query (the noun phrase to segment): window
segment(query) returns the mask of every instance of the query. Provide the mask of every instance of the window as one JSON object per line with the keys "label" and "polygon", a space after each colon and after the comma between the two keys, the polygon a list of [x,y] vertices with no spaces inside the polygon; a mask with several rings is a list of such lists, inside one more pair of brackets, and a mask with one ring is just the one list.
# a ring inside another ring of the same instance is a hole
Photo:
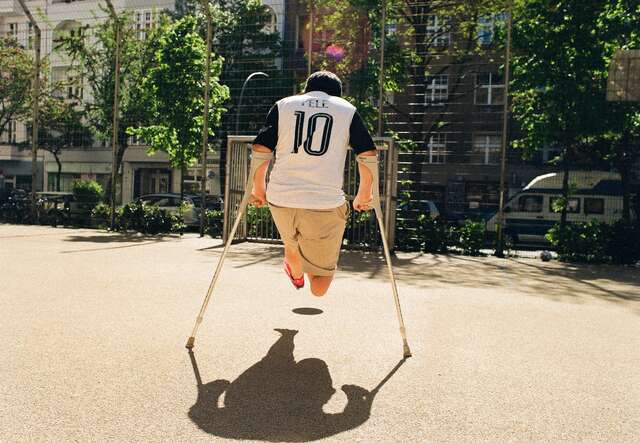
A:
{"label": "window", "polygon": [[65,20],[57,25],[53,31],[53,37],[54,49],[59,49],[64,38],[82,38],[84,34],[84,29],[80,23],[74,20]]}
{"label": "window", "polygon": [[502,13],[500,14],[496,14],[484,16],[480,17],[478,21],[477,34],[478,43],[481,45],[489,45],[494,42],[496,27],[504,23],[506,19],[506,13]]}
{"label": "window", "polygon": [[269,6],[265,6],[266,11],[269,15],[269,22],[265,25],[264,30],[264,31],[269,33],[273,33],[277,32],[277,16],[273,9]]}
{"label": "window", "polygon": [[472,156],[471,163],[478,163],[487,165],[492,164],[498,164],[500,160],[501,150],[501,139],[499,135],[494,135],[489,134],[485,135],[475,135],[473,138]]}
{"label": "window", "polygon": [[426,30],[426,34],[432,46],[439,47],[444,47],[449,46],[450,40],[450,35],[447,29],[447,25],[446,20],[436,15],[428,15],[426,22],[427,23]]}
{"label": "window", "polygon": [[8,23],[8,28],[7,35],[12,37],[17,40],[18,32],[18,23]]}
{"label": "window", "polygon": [[305,42],[308,38],[308,33],[309,17],[306,15],[297,15],[296,18],[296,35],[295,40],[297,43],[297,49],[304,50],[306,46]]}
{"label": "window", "polygon": [[448,97],[448,75],[436,75],[428,78],[427,83],[425,97],[425,105],[443,105],[447,101]]}
{"label": "window", "polygon": [[597,214],[604,214],[604,199],[600,198],[584,198],[584,211],[585,215]]}
{"label": "window", "polygon": [[[567,213],[571,213],[576,214],[580,213],[581,207],[579,198],[569,198],[567,206]],[[550,197],[549,210],[551,212],[555,212],[554,209],[555,202],[562,197]]]}
{"label": "window", "polygon": [[83,98],[83,84],[82,79],[75,75],[71,69],[63,66],[64,67],[52,67],[52,82],[55,88],[53,96],[63,99],[76,100]]}
{"label": "window", "polygon": [[446,134],[434,134],[429,137],[428,147],[429,163],[434,164],[442,164],[446,163]]}
{"label": "window", "polygon": [[543,196],[531,195],[523,195],[518,200],[518,206],[517,210],[520,212],[538,213],[542,212],[543,206]]}
{"label": "window", "polygon": [[503,103],[504,95],[504,86],[502,78],[497,74],[487,73],[476,74],[475,104],[484,105],[498,105]]}
{"label": "window", "polygon": [[135,23],[136,35],[138,40],[145,40],[148,32],[154,25],[154,15],[152,11],[148,10],[141,11],[135,11]]}
{"label": "window", "polygon": [[30,21],[28,24],[28,32],[27,45],[27,49],[31,50],[34,49],[34,32],[33,25]]}
{"label": "window", "polygon": [[7,124],[5,128],[5,133],[3,138],[4,138],[7,143],[16,143],[17,125],[17,121],[12,119]]}

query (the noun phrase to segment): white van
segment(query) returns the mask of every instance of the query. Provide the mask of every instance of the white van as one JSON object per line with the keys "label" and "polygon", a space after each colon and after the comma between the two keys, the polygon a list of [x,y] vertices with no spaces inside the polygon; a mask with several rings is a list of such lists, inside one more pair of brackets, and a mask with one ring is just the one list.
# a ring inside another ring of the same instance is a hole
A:
{"label": "white van", "polygon": [[[546,242],[545,235],[552,226],[560,221],[561,214],[553,211],[553,201],[562,196],[563,172],[542,175],[535,178],[521,191],[509,199],[505,206],[505,219],[504,234],[514,242],[532,242],[537,243]],[[623,189],[620,174],[600,171],[573,171],[569,173],[569,185],[575,187],[568,202],[567,222],[584,222],[592,220],[614,223],[622,217],[623,209]],[[497,212],[487,222],[487,231],[496,233]]]}

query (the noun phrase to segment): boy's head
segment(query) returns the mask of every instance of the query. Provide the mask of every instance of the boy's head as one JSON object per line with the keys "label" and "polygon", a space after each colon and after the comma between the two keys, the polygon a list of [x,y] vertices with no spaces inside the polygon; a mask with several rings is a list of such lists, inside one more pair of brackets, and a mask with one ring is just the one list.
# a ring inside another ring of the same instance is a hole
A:
{"label": "boy's head", "polygon": [[342,83],[338,76],[331,72],[327,71],[319,71],[310,75],[307,80],[304,92],[305,93],[313,91],[321,91],[333,96],[341,97],[342,91]]}

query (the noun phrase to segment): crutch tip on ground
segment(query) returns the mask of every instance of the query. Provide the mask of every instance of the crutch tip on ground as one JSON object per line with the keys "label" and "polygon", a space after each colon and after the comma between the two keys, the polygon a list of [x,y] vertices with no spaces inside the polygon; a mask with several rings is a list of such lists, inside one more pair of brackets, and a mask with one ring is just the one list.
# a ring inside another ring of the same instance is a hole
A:
{"label": "crutch tip on ground", "polygon": [[386,236],[380,199],[379,190],[379,164],[377,156],[356,156],[357,162],[367,168],[371,174],[373,186],[372,188],[373,200],[373,208],[377,219],[382,240],[384,253],[393,293],[397,316],[400,326],[400,332],[403,342],[403,355],[405,359],[412,356],[408,343],[396,284],[391,259],[389,248]]}

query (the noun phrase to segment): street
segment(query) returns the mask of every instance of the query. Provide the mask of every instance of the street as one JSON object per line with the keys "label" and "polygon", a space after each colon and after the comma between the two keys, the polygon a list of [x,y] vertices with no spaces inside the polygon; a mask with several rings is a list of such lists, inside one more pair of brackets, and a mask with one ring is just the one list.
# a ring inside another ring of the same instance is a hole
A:
{"label": "street", "polygon": [[282,271],[281,246],[246,242],[232,247],[196,340],[193,356],[184,348],[222,249],[220,241],[195,235],[155,237],[113,234],[100,231],[0,224],[0,442],[111,441],[169,442],[242,440],[379,442],[564,441],[636,442],[640,423],[640,270],[633,268],[571,265],[537,260],[399,253],[395,261],[401,301],[413,357],[404,361],[392,295],[382,255],[344,251],[336,279],[325,299],[314,299],[307,287],[296,292]]}

